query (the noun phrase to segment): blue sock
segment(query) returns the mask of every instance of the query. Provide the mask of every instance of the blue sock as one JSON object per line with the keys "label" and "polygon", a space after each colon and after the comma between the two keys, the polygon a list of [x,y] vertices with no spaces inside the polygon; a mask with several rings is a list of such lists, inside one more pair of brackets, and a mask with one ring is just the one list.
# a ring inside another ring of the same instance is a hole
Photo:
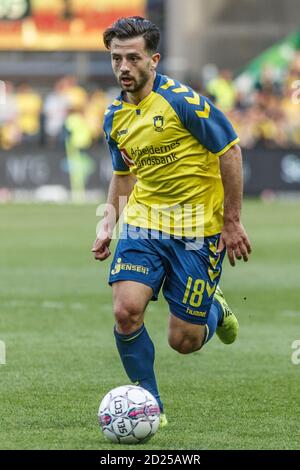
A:
{"label": "blue sock", "polygon": [[207,324],[208,330],[208,334],[206,339],[205,342],[206,343],[211,339],[215,332],[217,327],[221,322],[223,318],[223,312],[222,308],[220,304],[217,300],[214,299],[212,303],[208,318]]}
{"label": "blue sock", "polygon": [[149,336],[144,324],[143,324],[141,328],[135,332],[129,335],[124,335],[117,332],[115,327],[114,332],[117,348],[121,358],[123,365],[128,376],[133,383],[138,382],[140,386],[149,391],[156,399],[159,405],[161,411],[163,411],[163,404],[160,398],[154,372],[154,364],[155,352],[153,343]]}

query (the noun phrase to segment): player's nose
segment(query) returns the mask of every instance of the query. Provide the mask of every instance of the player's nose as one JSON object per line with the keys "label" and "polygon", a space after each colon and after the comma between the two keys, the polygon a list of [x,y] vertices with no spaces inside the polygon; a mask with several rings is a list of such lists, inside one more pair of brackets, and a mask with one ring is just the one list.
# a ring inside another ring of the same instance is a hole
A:
{"label": "player's nose", "polygon": [[124,58],[121,63],[120,68],[120,72],[128,72],[129,70],[129,66],[128,61]]}

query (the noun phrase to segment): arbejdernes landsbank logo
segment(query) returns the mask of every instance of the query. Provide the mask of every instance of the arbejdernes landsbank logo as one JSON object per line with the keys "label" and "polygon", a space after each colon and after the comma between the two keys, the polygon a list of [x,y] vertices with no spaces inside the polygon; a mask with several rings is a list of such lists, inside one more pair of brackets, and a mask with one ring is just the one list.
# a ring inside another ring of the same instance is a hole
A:
{"label": "arbejdernes landsbank logo", "polygon": [[153,123],[155,130],[155,131],[160,132],[164,131],[163,130],[164,120],[163,116],[159,115],[158,115],[153,118]]}

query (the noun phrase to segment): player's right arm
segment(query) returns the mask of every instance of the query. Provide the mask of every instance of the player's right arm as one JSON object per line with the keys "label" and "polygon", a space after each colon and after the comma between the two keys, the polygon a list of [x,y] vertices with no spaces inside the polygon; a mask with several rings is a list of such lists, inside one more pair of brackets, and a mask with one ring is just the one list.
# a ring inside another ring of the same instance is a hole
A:
{"label": "player's right arm", "polygon": [[130,174],[113,174],[110,184],[108,194],[106,205],[104,212],[104,216],[97,234],[97,237],[94,243],[92,250],[95,259],[102,261],[110,256],[110,252],[109,247],[112,237],[113,230],[121,215],[135,184],[135,178]]}
{"label": "player's right arm", "polygon": [[96,260],[104,261],[110,254],[109,246],[111,241],[113,230],[126,204],[135,184],[135,178],[131,173],[123,158],[117,143],[112,134],[114,123],[114,118],[115,112],[121,104],[118,100],[116,105],[112,104],[105,113],[103,128],[105,136],[111,156],[112,160],[113,175],[110,183],[106,205],[104,212],[104,216],[99,228],[96,239],[93,246],[92,251]]}

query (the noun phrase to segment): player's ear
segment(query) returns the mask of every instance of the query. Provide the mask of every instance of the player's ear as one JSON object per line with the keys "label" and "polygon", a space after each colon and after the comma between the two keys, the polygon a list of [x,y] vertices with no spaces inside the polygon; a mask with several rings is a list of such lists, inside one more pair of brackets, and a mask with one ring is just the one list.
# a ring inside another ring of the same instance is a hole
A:
{"label": "player's ear", "polygon": [[156,53],[152,55],[151,60],[151,70],[156,70],[157,67],[161,56],[160,55],[159,53]]}

